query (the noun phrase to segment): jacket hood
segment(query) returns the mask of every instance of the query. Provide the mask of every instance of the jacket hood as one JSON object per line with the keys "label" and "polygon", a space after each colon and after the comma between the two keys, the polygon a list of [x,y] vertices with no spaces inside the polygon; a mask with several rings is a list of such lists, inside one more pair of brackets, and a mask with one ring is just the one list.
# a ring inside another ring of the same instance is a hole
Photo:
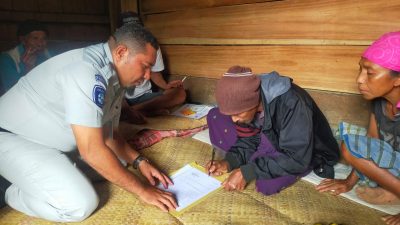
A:
{"label": "jacket hood", "polygon": [[259,76],[261,80],[261,85],[262,91],[268,104],[274,100],[277,97],[285,93],[290,89],[292,80],[289,77],[281,76],[278,72],[274,71],[273,72],[260,74]]}

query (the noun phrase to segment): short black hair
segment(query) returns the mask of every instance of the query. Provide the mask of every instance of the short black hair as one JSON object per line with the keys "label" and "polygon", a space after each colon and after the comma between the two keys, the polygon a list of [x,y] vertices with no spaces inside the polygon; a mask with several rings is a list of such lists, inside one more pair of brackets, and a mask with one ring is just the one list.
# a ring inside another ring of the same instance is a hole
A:
{"label": "short black hair", "polygon": [[17,31],[17,36],[25,36],[34,31],[44,31],[48,36],[48,31],[46,26],[42,23],[36,20],[25,20],[19,24]]}
{"label": "short black hair", "polygon": [[156,39],[152,34],[152,33],[142,26],[138,24],[131,23],[127,23],[116,30],[113,36],[116,42],[116,44],[122,44],[126,45],[131,52],[135,53],[144,52],[146,49],[146,44],[148,43],[157,50],[159,47],[158,43]]}
{"label": "short black hair", "polygon": [[119,16],[117,23],[117,27],[120,27],[126,24],[132,23],[142,25],[143,27],[143,23],[139,15],[135,12],[129,11],[125,11],[127,12],[122,12]]}

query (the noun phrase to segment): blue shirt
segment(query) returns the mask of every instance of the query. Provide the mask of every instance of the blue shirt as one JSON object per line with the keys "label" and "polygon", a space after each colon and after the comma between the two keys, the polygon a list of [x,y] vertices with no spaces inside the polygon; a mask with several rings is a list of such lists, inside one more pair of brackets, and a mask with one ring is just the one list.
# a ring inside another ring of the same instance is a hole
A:
{"label": "blue shirt", "polygon": [[[18,82],[19,79],[26,74],[26,70],[25,65],[20,59],[21,55],[25,52],[25,48],[21,43],[14,48],[8,51],[0,53],[0,96],[10,89],[14,85]],[[44,52],[39,54],[37,60],[37,66],[46,60],[51,57],[48,51],[44,49]]]}

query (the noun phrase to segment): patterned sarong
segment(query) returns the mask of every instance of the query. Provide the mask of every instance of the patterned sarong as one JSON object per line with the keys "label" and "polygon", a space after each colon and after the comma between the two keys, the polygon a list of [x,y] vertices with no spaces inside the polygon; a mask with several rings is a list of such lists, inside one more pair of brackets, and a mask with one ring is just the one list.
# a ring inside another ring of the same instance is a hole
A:
{"label": "patterned sarong", "polygon": [[[384,141],[376,138],[367,137],[367,130],[364,128],[344,122],[339,124],[338,132],[336,132],[337,138],[344,141],[345,145],[352,155],[358,158],[366,159],[374,162],[378,167],[386,169],[396,177],[400,178],[400,154],[399,149],[394,149],[391,145]],[[376,183],[369,179],[361,173],[357,171],[360,181],[372,187],[377,187]]]}

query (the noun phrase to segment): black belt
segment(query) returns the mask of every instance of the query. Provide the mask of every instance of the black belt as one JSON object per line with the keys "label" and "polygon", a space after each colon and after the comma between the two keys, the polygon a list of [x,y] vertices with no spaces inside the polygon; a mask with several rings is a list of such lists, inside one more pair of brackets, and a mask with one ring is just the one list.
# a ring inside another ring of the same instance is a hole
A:
{"label": "black belt", "polygon": [[7,132],[11,133],[11,132],[7,130],[0,127],[0,132]]}

